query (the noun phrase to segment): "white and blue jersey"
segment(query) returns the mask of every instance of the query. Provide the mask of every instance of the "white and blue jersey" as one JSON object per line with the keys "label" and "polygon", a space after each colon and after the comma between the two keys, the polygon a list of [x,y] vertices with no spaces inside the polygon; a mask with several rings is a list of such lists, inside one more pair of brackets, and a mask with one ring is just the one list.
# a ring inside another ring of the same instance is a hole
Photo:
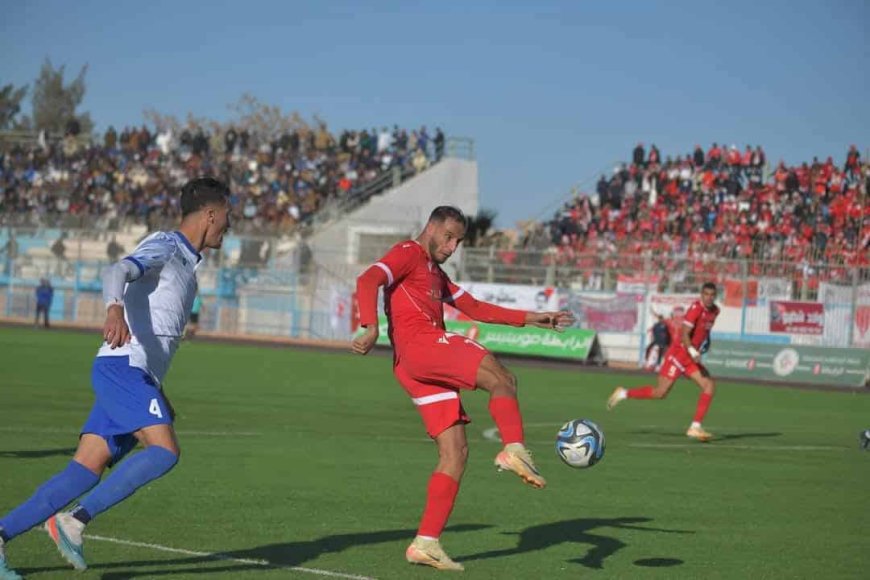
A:
{"label": "white and blue jersey", "polygon": [[127,285],[124,294],[125,318],[131,333],[131,343],[112,349],[104,342],[96,357],[118,357],[129,356],[130,365],[144,370],[159,384],[163,381],[171,360],[181,341],[197,291],[196,272],[201,256],[180,232],[157,232],[147,237],[125,260],[133,263],[139,270],[139,277]]}
{"label": "white and blue jersey", "polygon": [[201,257],[180,232],[159,232],[147,237],[126,259],[139,271],[129,276],[123,295],[126,321],[131,333],[131,342],[112,349],[105,341],[95,359],[92,370],[92,384],[96,400],[80,433],[97,434],[105,439],[111,454],[111,464],[115,463],[136,446],[135,432],[149,426],[173,423],[172,411],[161,389],[161,383],[181,340],[197,290],[195,272]]}

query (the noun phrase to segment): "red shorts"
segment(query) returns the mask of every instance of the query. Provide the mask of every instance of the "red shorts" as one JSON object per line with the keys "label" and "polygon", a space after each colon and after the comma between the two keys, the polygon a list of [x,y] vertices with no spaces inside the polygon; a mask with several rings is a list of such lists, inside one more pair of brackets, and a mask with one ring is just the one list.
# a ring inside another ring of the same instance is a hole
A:
{"label": "red shorts", "polygon": [[668,379],[675,380],[681,376],[689,376],[698,371],[707,376],[708,372],[703,365],[693,360],[685,348],[673,348],[668,350],[663,361],[658,375]]}
{"label": "red shorts", "polygon": [[472,390],[476,388],[477,372],[482,360],[489,352],[478,343],[462,335],[446,332],[442,334],[431,334],[419,335],[403,346],[395,358],[394,375],[412,399],[421,415],[428,434],[433,438],[456,423],[469,423],[470,419],[461,404],[459,389]]}

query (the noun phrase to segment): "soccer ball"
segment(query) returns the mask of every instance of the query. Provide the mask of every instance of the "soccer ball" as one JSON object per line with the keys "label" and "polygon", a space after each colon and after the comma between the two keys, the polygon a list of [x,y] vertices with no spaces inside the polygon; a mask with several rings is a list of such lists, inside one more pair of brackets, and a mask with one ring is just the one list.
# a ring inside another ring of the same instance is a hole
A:
{"label": "soccer ball", "polygon": [[587,419],[575,419],[564,424],[558,432],[555,445],[557,454],[564,463],[573,468],[585,468],[593,466],[603,458],[605,450],[605,436],[599,427],[593,422]]}

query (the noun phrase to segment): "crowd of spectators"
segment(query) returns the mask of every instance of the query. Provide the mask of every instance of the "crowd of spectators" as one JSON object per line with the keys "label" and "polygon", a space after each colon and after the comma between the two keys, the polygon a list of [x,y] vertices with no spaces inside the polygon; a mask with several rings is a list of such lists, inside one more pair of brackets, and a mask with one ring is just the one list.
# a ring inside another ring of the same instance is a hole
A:
{"label": "crowd of spectators", "polygon": [[736,269],[744,258],[762,275],[765,263],[803,264],[805,268],[841,266],[840,275],[850,266],[870,266],[870,207],[867,202],[870,168],[854,145],[848,150],[845,161],[837,165],[831,157],[790,167],[781,161],[771,168],[761,147],[746,146],[743,151],[715,143],[706,151],[697,145],[690,155],[663,158],[654,144],[647,150],[641,143],[634,149],[631,162],[618,165],[610,176],[601,175],[593,193],[577,195],[560,209],[549,222],[530,227],[520,245],[527,249],[544,250],[557,264],[638,269],[650,264],[658,271],[667,271],[687,262],[696,273],[716,273],[722,259],[731,259]]}
{"label": "crowd of spectators", "polygon": [[193,176],[209,175],[218,176],[230,184],[235,215],[234,227],[240,230],[275,233],[292,231],[299,224],[308,223],[324,206],[367,194],[367,186],[387,173],[403,178],[426,169],[444,156],[445,137],[439,127],[432,135],[425,127],[408,131],[399,127],[342,131],[334,136],[322,122],[315,128],[301,127],[267,138],[242,128],[228,127],[215,131],[191,124],[179,131],[126,127],[119,133],[110,126],[97,143],[87,143],[71,134],[54,142],[41,135],[33,145],[12,144],[0,148],[0,218],[5,216],[10,223],[52,224],[65,222],[58,218],[78,218],[110,228],[119,223],[145,223],[152,229],[176,221],[180,212],[177,193],[183,183]]}

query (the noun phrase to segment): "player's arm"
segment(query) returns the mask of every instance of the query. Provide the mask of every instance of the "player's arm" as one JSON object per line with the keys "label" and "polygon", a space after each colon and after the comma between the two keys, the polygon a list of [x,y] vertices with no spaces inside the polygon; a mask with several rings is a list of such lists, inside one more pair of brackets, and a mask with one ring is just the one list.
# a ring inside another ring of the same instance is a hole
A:
{"label": "player's arm", "polygon": [[102,277],[103,297],[107,309],[103,332],[103,336],[107,344],[113,349],[130,341],[130,332],[125,320],[124,311],[124,291],[127,283],[134,281],[141,276],[139,269],[133,262],[125,259],[114,264],[104,269]]}
{"label": "player's arm", "polygon": [[469,317],[479,322],[510,325],[519,327],[529,325],[560,331],[574,322],[573,314],[567,311],[551,312],[533,312],[506,308],[478,300],[449,280],[447,286],[450,296],[448,302]]}
{"label": "player's arm", "polygon": [[395,246],[380,260],[372,265],[357,278],[356,292],[360,318],[359,323],[366,330],[352,341],[352,352],[363,355],[367,354],[374,346],[379,335],[377,313],[377,299],[380,286],[388,287],[400,281],[410,272],[416,250],[410,241]]}
{"label": "player's arm", "polygon": [[103,332],[104,339],[112,349],[130,342],[131,334],[124,315],[124,296],[126,284],[134,282],[143,276],[148,269],[163,266],[175,250],[175,243],[165,234],[155,234],[142,242],[132,254],[104,269],[102,277],[103,297],[107,309]]}
{"label": "player's arm", "polygon": [[700,352],[692,345],[691,338],[693,332],[696,325],[700,319],[701,309],[699,305],[695,303],[689,309],[684,319],[681,336],[682,344],[693,360],[697,361],[700,357]]}
{"label": "player's arm", "polygon": [[356,292],[359,314],[359,324],[366,330],[352,341],[352,351],[357,354],[365,355],[373,348],[379,335],[377,315],[377,300],[380,287],[388,284],[389,280],[387,273],[376,265],[372,265],[357,278]]}

